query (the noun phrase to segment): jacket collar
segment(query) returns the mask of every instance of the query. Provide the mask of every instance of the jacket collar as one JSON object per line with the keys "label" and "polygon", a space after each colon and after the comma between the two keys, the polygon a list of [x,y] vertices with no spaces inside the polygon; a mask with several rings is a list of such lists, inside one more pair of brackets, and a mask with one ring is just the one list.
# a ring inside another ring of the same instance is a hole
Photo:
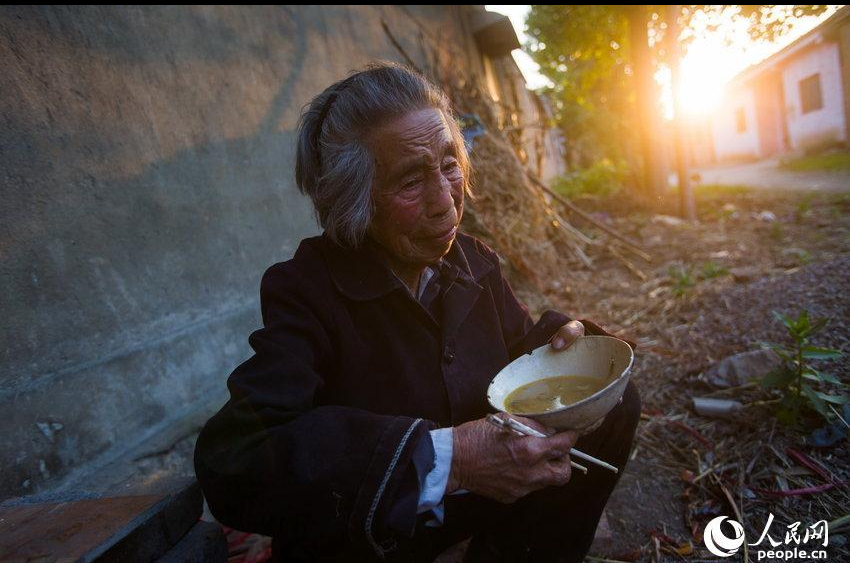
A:
{"label": "jacket collar", "polygon": [[[357,248],[341,247],[334,242],[324,233],[321,238],[322,253],[332,279],[339,290],[351,300],[368,300],[377,298],[397,289],[405,289],[401,281],[396,277],[385,263],[377,244],[367,237],[363,244]],[[456,268],[457,278],[463,283],[478,282],[494,268],[493,262],[478,251],[472,238],[459,232],[444,260],[453,268]]]}

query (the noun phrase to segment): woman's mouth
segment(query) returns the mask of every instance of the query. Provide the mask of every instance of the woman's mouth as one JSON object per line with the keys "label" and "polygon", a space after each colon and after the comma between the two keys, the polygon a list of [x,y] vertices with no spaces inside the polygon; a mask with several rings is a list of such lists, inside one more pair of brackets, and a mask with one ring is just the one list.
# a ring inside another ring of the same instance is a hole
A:
{"label": "woman's mouth", "polygon": [[446,244],[452,241],[456,234],[457,230],[457,226],[453,226],[447,230],[437,234],[432,237],[427,237],[439,244]]}

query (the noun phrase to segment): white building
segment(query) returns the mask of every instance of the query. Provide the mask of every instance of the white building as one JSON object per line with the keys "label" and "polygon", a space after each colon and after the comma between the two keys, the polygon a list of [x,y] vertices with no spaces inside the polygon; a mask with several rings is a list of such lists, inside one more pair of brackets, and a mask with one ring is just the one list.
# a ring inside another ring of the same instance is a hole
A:
{"label": "white building", "polygon": [[816,28],[761,63],[746,70],[730,82],[723,102],[712,118],[712,135],[716,160],[758,159],[790,151],[811,150],[847,144],[849,138],[847,114],[850,107],[847,93],[850,88],[850,7],[843,7]]}

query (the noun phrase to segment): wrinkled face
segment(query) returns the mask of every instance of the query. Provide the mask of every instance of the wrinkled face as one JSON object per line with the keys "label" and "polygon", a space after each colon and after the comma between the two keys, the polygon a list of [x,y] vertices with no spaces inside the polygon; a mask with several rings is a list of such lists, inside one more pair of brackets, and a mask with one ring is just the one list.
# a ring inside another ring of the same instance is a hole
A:
{"label": "wrinkled face", "polygon": [[369,229],[369,235],[386,250],[392,260],[411,268],[423,267],[436,262],[447,253],[454,239],[463,212],[464,178],[456,154],[463,147],[456,147],[445,117],[441,111],[430,108],[414,111],[389,121],[374,131],[367,141],[376,163],[376,174],[373,192],[375,215]]}

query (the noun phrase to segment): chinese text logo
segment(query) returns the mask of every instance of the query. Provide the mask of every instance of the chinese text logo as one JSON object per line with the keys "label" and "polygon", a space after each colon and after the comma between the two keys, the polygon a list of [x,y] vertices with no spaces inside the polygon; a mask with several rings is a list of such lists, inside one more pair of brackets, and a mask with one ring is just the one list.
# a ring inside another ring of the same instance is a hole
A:
{"label": "chinese text logo", "polygon": [[[801,530],[801,522],[795,522],[787,526],[784,537],[784,543],[770,536],[769,531],[775,517],[771,513],[760,537],[757,542],[745,544],[750,547],[760,546],[766,539],[769,543],[770,550],[756,549],[757,561],[766,558],[787,560],[797,558],[826,559],[826,550],[807,551],[799,548],[802,544],[805,548],[810,540],[819,541],[822,547],[828,546],[828,525],[826,520],[821,520]],[[746,541],[744,529],[740,523],[725,516],[718,516],[707,523],[704,533],[704,542],[708,550],[717,557],[729,557],[736,554]],[[721,529],[721,524],[728,521],[733,533],[731,537],[727,536]]]}

